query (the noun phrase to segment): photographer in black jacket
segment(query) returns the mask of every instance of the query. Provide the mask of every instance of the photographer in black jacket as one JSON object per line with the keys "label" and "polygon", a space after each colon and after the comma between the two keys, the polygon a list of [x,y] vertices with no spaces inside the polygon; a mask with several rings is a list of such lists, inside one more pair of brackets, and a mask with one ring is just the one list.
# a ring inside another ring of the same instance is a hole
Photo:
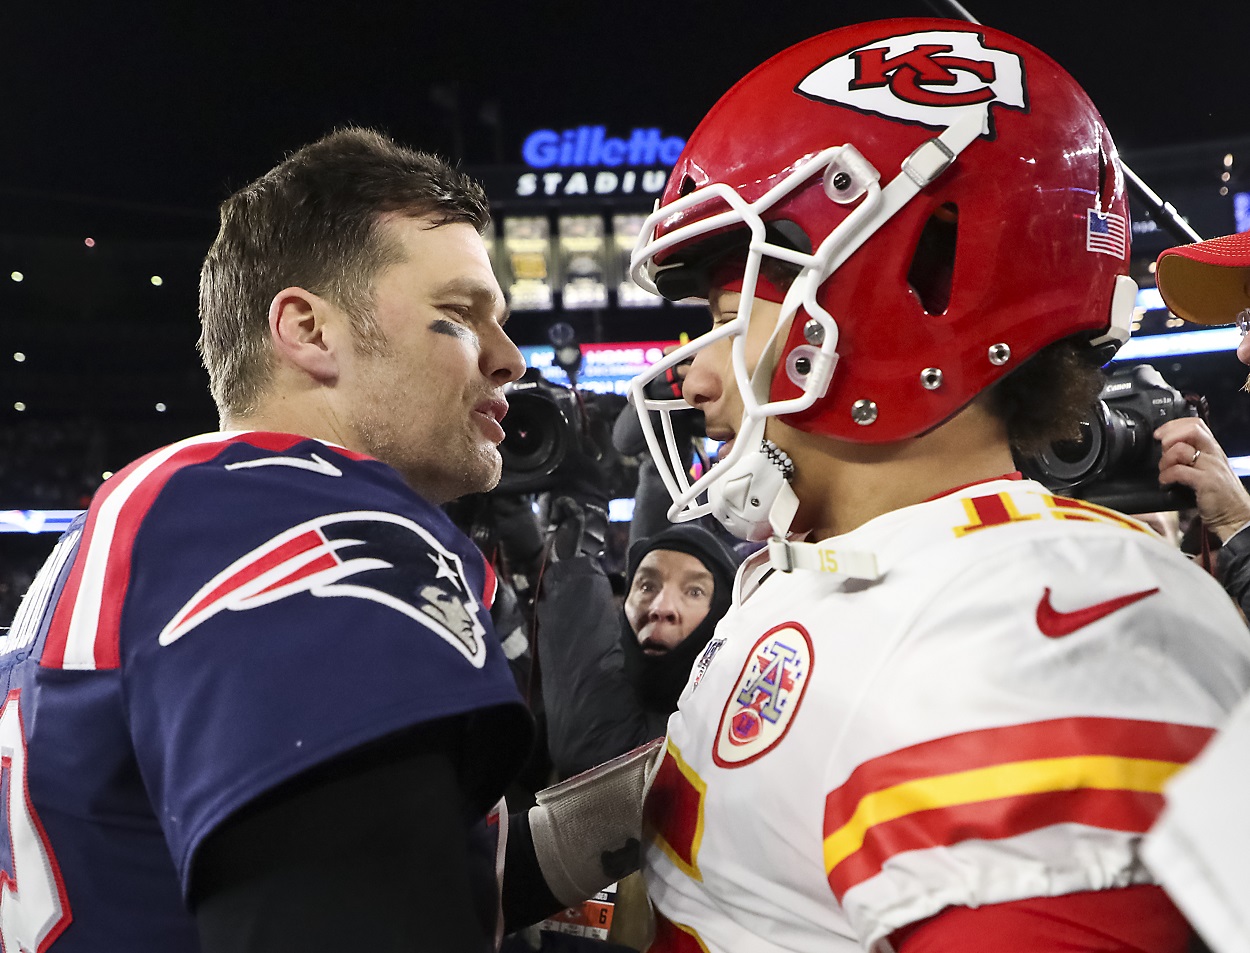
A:
{"label": "photographer in black jacket", "polygon": [[714,535],[694,525],[673,526],[630,546],[624,606],[617,610],[610,584],[595,560],[585,557],[558,562],[548,571],[537,607],[539,648],[550,754],[558,774],[567,777],[664,734],[666,722],[698,658],[729,605],[738,560]]}

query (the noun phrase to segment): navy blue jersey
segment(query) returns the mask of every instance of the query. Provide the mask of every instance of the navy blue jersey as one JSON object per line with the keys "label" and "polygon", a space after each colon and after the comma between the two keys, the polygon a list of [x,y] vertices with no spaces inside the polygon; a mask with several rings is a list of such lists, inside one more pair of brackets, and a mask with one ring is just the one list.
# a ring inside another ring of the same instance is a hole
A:
{"label": "navy blue jersey", "polygon": [[467,760],[476,775],[461,779],[481,817],[497,801],[526,751],[531,725],[489,621],[495,578],[480,553],[438,508],[416,496],[391,468],[375,460],[303,437],[268,433],[216,434],[192,438],[151,453],[105,482],[87,513],[62,536],[0,643],[2,782],[0,796],[8,837],[0,836],[0,938],[8,951],[194,951],[199,948],[185,899],[196,849],[225,818],[277,784],[371,740],[435,719],[466,714],[475,751]]}

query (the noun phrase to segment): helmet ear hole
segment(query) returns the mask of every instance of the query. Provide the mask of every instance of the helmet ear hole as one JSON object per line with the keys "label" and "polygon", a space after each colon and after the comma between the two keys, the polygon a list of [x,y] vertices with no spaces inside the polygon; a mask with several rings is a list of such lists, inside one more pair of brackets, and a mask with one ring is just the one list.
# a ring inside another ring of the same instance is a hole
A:
{"label": "helmet ear hole", "polygon": [[929,314],[942,314],[949,304],[955,259],[958,218],[958,208],[953,204],[947,203],[937,208],[926,223],[919,237],[908,274],[908,282],[918,297],[925,312]]}
{"label": "helmet ear hole", "polygon": [[1098,208],[1105,213],[1111,210],[1115,196],[1114,189],[1113,168],[1108,159],[1104,143],[1100,142],[1098,152]]}
{"label": "helmet ear hole", "polygon": [[679,197],[683,197],[696,190],[696,185],[692,177],[686,174],[683,179],[679,188],[678,193]]}

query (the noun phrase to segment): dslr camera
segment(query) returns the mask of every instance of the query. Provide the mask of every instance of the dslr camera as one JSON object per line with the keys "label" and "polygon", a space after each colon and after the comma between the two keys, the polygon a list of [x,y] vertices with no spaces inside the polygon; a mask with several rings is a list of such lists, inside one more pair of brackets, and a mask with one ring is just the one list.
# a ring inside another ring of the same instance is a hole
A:
{"label": "dslr camera", "polygon": [[1078,439],[1056,442],[1039,453],[1016,461],[1022,472],[1056,492],[1131,514],[1175,510],[1195,505],[1192,491],[1182,486],[1159,487],[1158,466],[1162,451],[1152,434],[1165,421],[1199,414],[1192,402],[1173,387],[1149,363],[1112,369],[1093,407],[1081,421]]}
{"label": "dslr camera", "polygon": [[506,436],[498,448],[502,459],[502,475],[495,492],[504,494],[541,492],[560,489],[587,477],[586,469],[604,466],[611,451],[610,430],[617,411],[626,404],[624,399],[609,395],[582,392],[548,381],[537,368],[528,368],[522,377],[505,389],[509,410],[502,424]]}

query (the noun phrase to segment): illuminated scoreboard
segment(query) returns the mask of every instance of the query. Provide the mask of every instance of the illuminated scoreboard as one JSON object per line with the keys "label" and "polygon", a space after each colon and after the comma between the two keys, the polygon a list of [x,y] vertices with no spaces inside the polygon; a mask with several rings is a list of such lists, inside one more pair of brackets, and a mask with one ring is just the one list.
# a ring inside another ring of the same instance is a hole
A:
{"label": "illuminated scoreboard", "polygon": [[[677,340],[653,340],[587,344],[581,344],[582,362],[577,381],[578,389],[599,393],[625,394],[630,381],[662,357],[665,348],[678,345]],[[554,350],[550,345],[519,347],[528,367],[536,368],[551,382],[565,386],[570,385],[565,372],[556,364]]]}
{"label": "illuminated scoreboard", "polygon": [[585,125],[566,130],[540,129],[529,134],[520,145],[521,165],[480,168],[467,170],[485,186],[495,216],[488,239],[494,265],[514,312],[593,311],[665,307],[667,303],[636,286],[628,276],[628,260],[647,216],[664,188],[670,169],[683,150],[686,141],[656,128],[639,127],[619,136],[603,125]]}

